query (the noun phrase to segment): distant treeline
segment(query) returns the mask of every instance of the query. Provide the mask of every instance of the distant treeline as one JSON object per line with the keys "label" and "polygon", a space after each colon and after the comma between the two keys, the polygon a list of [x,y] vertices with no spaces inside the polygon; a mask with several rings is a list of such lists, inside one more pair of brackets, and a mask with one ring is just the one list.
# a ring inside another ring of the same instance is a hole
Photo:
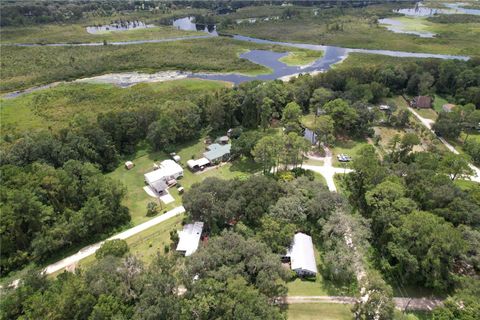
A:
{"label": "distant treeline", "polygon": [[[35,24],[58,23],[73,22],[78,21],[83,18],[86,13],[94,13],[100,16],[110,16],[116,12],[141,10],[148,11],[158,8],[168,8],[173,9],[190,8],[207,9],[217,14],[226,14],[234,12],[241,7],[263,5],[280,4],[280,2],[272,1],[158,1],[116,1],[112,0],[108,1],[86,1],[82,0],[74,1],[57,1],[53,2],[31,1],[19,1],[11,0],[9,1],[2,1],[0,8],[0,26],[18,26]],[[305,1],[295,2],[295,5],[308,6],[313,6],[325,8],[338,7],[361,7],[374,4],[389,3],[393,2],[383,0],[341,1],[334,0],[328,1],[315,1]],[[392,1],[395,2],[406,2],[404,1]]]}

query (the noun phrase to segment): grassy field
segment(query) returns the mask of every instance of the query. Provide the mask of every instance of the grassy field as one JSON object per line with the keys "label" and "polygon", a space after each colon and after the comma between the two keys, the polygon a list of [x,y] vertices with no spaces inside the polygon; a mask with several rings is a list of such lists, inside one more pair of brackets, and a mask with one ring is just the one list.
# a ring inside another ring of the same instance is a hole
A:
{"label": "grassy field", "polygon": [[[334,69],[348,69],[352,67],[357,67],[361,66],[363,68],[376,67],[380,67],[386,65],[404,65],[409,62],[414,62],[420,60],[419,58],[404,58],[387,56],[374,54],[356,53],[349,53],[348,57],[341,63],[334,65]],[[422,59],[422,61],[426,61],[429,59]]]}
{"label": "grassy field", "polygon": [[143,106],[157,106],[166,100],[189,100],[208,91],[214,91],[229,85],[224,82],[189,79],[156,83],[139,84],[128,88],[122,88],[112,85],[80,83],[61,85],[57,87],[43,90],[10,99],[4,99],[0,100],[1,105],[0,112],[3,133],[10,132],[21,132],[27,130],[54,128],[61,128],[68,125],[75,115],[80,114],[94,120],[98,114],[111,111],[130,110]]}
{"label": "grassy field", "polygon": [[113,72],[121,72],[134,71],[150,73],[165,70],[179,70],[197,72],[234,72],[247,74],[270,73],[269,69],[265,67],[240,58],[239,53],[254,49],[274,50],[285,52],[291,49],[270,45],[249,43],[228,38],[209,38],[137,45],[82,47],[16,47],[8,46],[2,47],[2,81],[0,85],[0,92],[6,92],[59,81],[65,81]]}
{"label": "grassy field", "polygon": [[469,55],[479,55],[480,49],[480,44],[477,40],[480,29],[480,23],[463,23],[447,24],[433,23],[429,21],[408,21],[409,27],[420,27],[437,34],[436,38],[421,38],[414,35],[400,34],[389,31],[375,21],[376,17],[392,15],[391,11],[385,6],[371,6],[365,9],[344,10],[342,17],[332,12],[329,16],[322,16],[314,17],[310,15],[301,15],[288,20],[274,21],[235,25],[225,31],[244,35],[281,41],[287,41],[342,46],[352,48],[383,49],[416,52],[443,53]]}
{"label": "grassy field", "polygon": [[74,24],[54,24],[52,25],[43,25],[23,27],[5,27],[0,30],[1,44],[16,43],[38,43],[42,44],[53,43],[75,43],[98,42],[103,42],[104,40],[108,42],[136,40],[146,40],[172,38],[185,36],[198,35],[203,34],[195,31],[185,31],[179,30],[170,26],[156,26],[152,28],[136,29],[125,31],[109,31],[98,34],[91,34],[86,31],[86,25]]}
{"label": "grassy field", "polygon": [[317,303],[315,304],[292,304],[288,306],[288,312],[287,312],[289,320],[311,320],[315,319],[330,320],[351,320],[353,316],[350,305],[338,304]]}
{"label": "grassy field", "polygon": [[416,111],[420,116],[428,119],[435,120],[438,118],[438,115],[436,111],[432,109],[417,109]]}
{"label": "grassy field", "polygon": [[350,163],[342,163],[337,160],[337,155],[341,154],[345,154],[349,156],[354,160],[358,151],[364,146],[369,143],[365,140],[346,140],[340,141],[335,142],[335,146],[331,149],[333,155],[332,164],[335,167],[343,167],[350,168]]}
{"label": "grassy field", "polygon": [[323,56],[323,52],[321,51],[305,50],[301,51],[294,51],[290,52],[287,56],[281,58],[278,60],[290,66],[300,66],[307,65],[322,57]]}

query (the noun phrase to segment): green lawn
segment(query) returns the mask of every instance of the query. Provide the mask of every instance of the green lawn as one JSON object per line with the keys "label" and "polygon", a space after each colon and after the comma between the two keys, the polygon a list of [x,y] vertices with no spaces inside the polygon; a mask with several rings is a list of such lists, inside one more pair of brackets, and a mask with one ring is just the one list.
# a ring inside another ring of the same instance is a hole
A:
{"label": "green lawn", "polygon": [[439,113],[443,111],[443,105],[449,103],[447,100],[437,95],[435,95],[434,98],[433,107],[436,112]]}
{"label": "green lawn", "polygon": [[347,163],[342,163],[337,160],[337,155],[341,154],[345,154],[349,156],[354,160],[358,151],[364,146],[369,143],[365,140],[344,140],[335,142],[335,146],[331,150],[333,155],[332,164],[333,166],[342,168],[345,167],[349,168],[351,166],[351,162]]}
{"label": "green lawn", "polygon": [[[437,120],[438,116],[437,112],[435,110],[431,109],[417,109],[416,111],[421,117],[433,120]],[[441,109],[441,106],[440,107]]]}
{"label": "green lawn", "polygon": [[300,66],[307,65],[322,57],[324,53],[321,51],[305,50],[301,50],[303,51],[292,51],[286,56],[278,60],[290,66]]}
{"label": "green lawn", "polygon": [[292,304],[288,305],[288,310],[287,314],[289,320],[311,320],[315,319],[330,320],[351,320],[353,316],[351,309],[351,305],[339,304],[317,303],[311,303],[309,304]]}

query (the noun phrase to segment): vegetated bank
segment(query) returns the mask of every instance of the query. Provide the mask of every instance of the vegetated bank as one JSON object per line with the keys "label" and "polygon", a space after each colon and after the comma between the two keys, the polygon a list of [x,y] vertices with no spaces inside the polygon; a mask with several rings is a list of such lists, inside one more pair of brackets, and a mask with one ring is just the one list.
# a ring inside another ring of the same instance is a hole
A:
{"label": "vegetated bank", "polygon": [[50,83],[65,80],[70,80],[113,72],[135,71],[144,72],[155,72],[163,70],[180,70],[192,72],[232,72],[249,74],[270,73],[270,69],[238,57],[239,53],[254,49],[275,50],[285,52],[292,50],[278,46],[243,42],[226,38],[210,38],[162,43],[118,46],[78,47],[16,47],[8,46],[2,47],[2,82],[0,86],[0,92],[5,92],[28,88],[37,85]]}
{"label": "vegetated bank", "polygon": [[279,41],[284,41],[330,45],[352,48],[379,49],[415,52],[444,53],[477,56],[480,48],[476,40],[480,31],[480,25],[476,19],[472,20],[465,18],[459,23],[441,23],[434,18],[428,20],[428,31],[438,35],[433,38],[421,38],[417,36],[395,33],[378,24],[378,19],[388,17],[399,16],[391,10],[406,6],[406,4],[382,4],[360,8],[338,8],[324,9],[316,11],[312,8],[305,10],[293,8],[283,10],[290,10],[290,15],[264,21],[260,19],[253,23],[246,22],[242,23],[229,22],[220,24],[220,31],[254,37]]}

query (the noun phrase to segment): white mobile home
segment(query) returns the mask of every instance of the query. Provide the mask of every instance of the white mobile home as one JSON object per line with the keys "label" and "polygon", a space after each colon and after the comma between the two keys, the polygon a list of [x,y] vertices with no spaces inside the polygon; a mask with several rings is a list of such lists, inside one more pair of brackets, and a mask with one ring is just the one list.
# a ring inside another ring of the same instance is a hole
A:
{"label": "white mobile home", "polygon": [[162,193],[167,187],[169,181],[178,179],[178,178],[183,176],[183,168],[173,160],[164,160],[157,169],[144,175],[145,182],[158,193]]}
{"label": "white mobile home", "polygon": [[287,252],[286,257],[290,259],[291,269],[296,272],[298,276],[316,276],[317,272],[317,267],[315,259],[313,244],[312,239],[310,236],[303,233],[296,233],[294,237],[293,242],[291,246]]}
{"label": "white mobile home", "polygon": [[179,242],[177,246],[176,251],[181,253],[186,256],[190,256],[192,254],[197,250],[201,236],[203,228],[204,222],[196,222],[194,223],[185,225],[182,231],[178,231],[179,238]]}

